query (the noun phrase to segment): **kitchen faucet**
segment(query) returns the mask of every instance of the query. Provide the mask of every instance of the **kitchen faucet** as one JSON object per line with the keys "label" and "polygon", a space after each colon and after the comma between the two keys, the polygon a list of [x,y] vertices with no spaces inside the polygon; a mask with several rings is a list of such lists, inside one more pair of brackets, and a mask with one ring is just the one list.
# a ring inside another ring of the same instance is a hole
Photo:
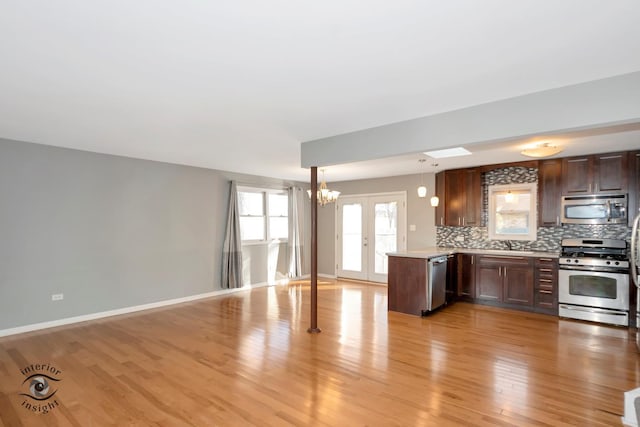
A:
{"label": "kitchen faucet", "polygon": [[504,241],[506,245],[508,250],[512,250],[513,249],[512,246],[512,242],[510,240],[506,240]]}

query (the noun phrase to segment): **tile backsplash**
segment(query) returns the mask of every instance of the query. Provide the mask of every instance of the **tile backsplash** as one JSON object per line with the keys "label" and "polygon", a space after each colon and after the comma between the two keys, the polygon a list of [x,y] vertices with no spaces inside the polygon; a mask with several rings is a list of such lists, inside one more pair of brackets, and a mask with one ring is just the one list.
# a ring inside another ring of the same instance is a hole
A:
{"label": "tile backsplash", "polygon": [[[630,229],[623,225],[567,225],[555,227],[538,227],[537,232],[537,241],[512,241],[513,249],[520,250],[551,251],[559,251],[562,238],[608,238],[630,240]],[[437,246],[469,248],[496,249],[507,249],[505,241],[499,240],[489,240],[487,227],[458,227],[438,226],[437,231]]]}
{"label": "tile backsplash", "polygon": [[[438,226],[436,239],[438,246],[491,249],[507,249],[506,242],[501,240],[489,240],[488,235],[488,230],[486,226],[488,219],[488,185],[507,184],[532,183],[537,182],[537,168],[508,167],[493,170],[483,174],[482,179],[483,204],[481,218],[482,227],[460,227]],[[512,241],[513,249],[522,250],[549,251],[559,251],[562,238],[608,238],[630,240],[630,228],[624,225],[579,225],[567,224],[562,226],[550,227],[538,227],[537,232],[537,241]]]}

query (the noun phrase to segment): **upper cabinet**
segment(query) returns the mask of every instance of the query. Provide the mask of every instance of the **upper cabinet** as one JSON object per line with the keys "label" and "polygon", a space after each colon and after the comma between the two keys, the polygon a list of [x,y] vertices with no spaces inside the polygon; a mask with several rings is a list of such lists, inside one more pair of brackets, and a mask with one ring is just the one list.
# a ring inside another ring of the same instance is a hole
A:
{"label": "upper cabinet", "polygon": [[538,170],[538,223],[539,227],[560,226],[560,200],[562,192],[562,159],[548,159],[539,161]]}
{"label": "upper cabinet", "polygon": [[629,222],[629,226],[632,226],[632,223],[636,215],[640,214],[640,151],[634,151],[629,153],[629,209],[629,216],[628,214]]}
{"label": "upper cabinet", "polygon": [[624,152],[612,153],[566,158],[562,159],[562,170],[563,194],[568,195],[591,194],[617,192],[627,192],[628,188],[628,153]]}
{"label": "upper cabinet", "polygon": [[482,201],[481,173],[479,169],[471,168],[466,169],[450,170],[444,172],[444,184],[441,183],[442,175],[440,175],[440,183],[437,176],[436,189],[438,189],[438,184],[444,187],[444,198],[436,211],[436,219],[437,225],[458,226],[480,226]]}
{"label": "upper cabinet", "polygon": [[445,172],[443,171],[436,174],[435,179],[435,191],[436,195],[439,199],[439,203],[435,210],[435,220],[436,226],[445,226]]}

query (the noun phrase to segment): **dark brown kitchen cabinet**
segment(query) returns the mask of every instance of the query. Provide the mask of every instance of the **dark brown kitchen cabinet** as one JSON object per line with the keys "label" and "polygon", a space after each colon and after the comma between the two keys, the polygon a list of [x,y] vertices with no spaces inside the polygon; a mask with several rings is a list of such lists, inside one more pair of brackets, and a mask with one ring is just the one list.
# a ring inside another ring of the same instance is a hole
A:
{"label": "dark brown kitchen cabinet", "polygon": [[631,226],[635,217],[640,211],[640,151],[629,152],[628,163],[629,161],[629,212],[629,226]]}
{"label": "dark brown kitchen cabinet", "polygon": [[435,218],[436,226],[445,226],[445,171],[436,174],[435,181],[435,194],[439,199],[439,203],[435,210]]}
{"label": "dark brown kitchen cabinet", "polygon": [[533,306],[533,265],[531,259],[526,257],[483,255],[478,257],[476,271],[476,299],[525,306]]}
{"label": "dark brown kitchen cabinet", "polygon": [[460,297],[471,299],[475,298],[475,261],[476,255],[472,254],[458,254],[458,295]]}
{"label": "dark brown kitchen cabinet", "polygon": [[502,273],[502,265],[492,257],[478,256],[478,263],[476,269],[476,280],[475,299],[488,300],[499,302],[502,300],[502,291],[503,285],[501,271]]}
{"label": "dark brown kitchen cabinet", "polygon": [[562,159],[548,159],[539,161],[538,170],[538,223],[539,227],[559,226],[561,212],[560,203],[562,192]]}
{"label": "dark brown kitchen cabinet", "polygon": [[532,265],[529,259],[525,258],[522,262],[505,263],[503,267],[503,302],[509,304],[514,304],[526,306],[533,306],[533,278]]}
{"label": "dark brown kitchen cabinet", "polygon": [[457,297],[458,281],[458,271],[457,254],[451,254],[447,256],[446,290],[446,295],[445,299],[447,303],[454,301]]}
{"label": "dark brown kitchen cabinet", "polygon": [[427,265],[427,260],[419,258],[397,257],[390,256],[388,259],[388,310],[417,315],[421,315],[426,299]]}
{"label": "dark brown kitchen cabinet", "polygon": [[558,259],[554,258],[536,258],[534,272],[534,307],[549,314],[558,314]]}
{"label": "dark brown kitchen cabinet", "polygon": [[577,157],[564,158],[562,166],[563,194],[567,195],[607,193],[616,192],[628,192],[628,176],[627,172],[628,160],[628,154],[625,152],[619,152]]}
{"label": "dark brown kitchen cabinet", "polygon": [[[444,225],[451,226],[480,226],[482,196],[481,185],[481,173],[479,169],[471,168],[466,169],[450,170],[445,172],[444,177],[444,203],[442,203],[444,211]],[[438,218],[436,215],[436,222]]]}

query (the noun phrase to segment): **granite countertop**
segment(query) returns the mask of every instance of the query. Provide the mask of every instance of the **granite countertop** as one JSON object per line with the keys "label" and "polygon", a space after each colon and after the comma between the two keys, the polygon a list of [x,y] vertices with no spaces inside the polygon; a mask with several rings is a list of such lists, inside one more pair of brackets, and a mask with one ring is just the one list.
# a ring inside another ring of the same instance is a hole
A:
{"label": "granite countertop", "polygon": [[427,247],[422,249],[387,253],[388,256],[429,259],[434,257],[459,253],[490,255],[509,256],[545,257],[550,258],[559,258],[559,252],[539,251],[504,250],[477,248],[436,247]]}

